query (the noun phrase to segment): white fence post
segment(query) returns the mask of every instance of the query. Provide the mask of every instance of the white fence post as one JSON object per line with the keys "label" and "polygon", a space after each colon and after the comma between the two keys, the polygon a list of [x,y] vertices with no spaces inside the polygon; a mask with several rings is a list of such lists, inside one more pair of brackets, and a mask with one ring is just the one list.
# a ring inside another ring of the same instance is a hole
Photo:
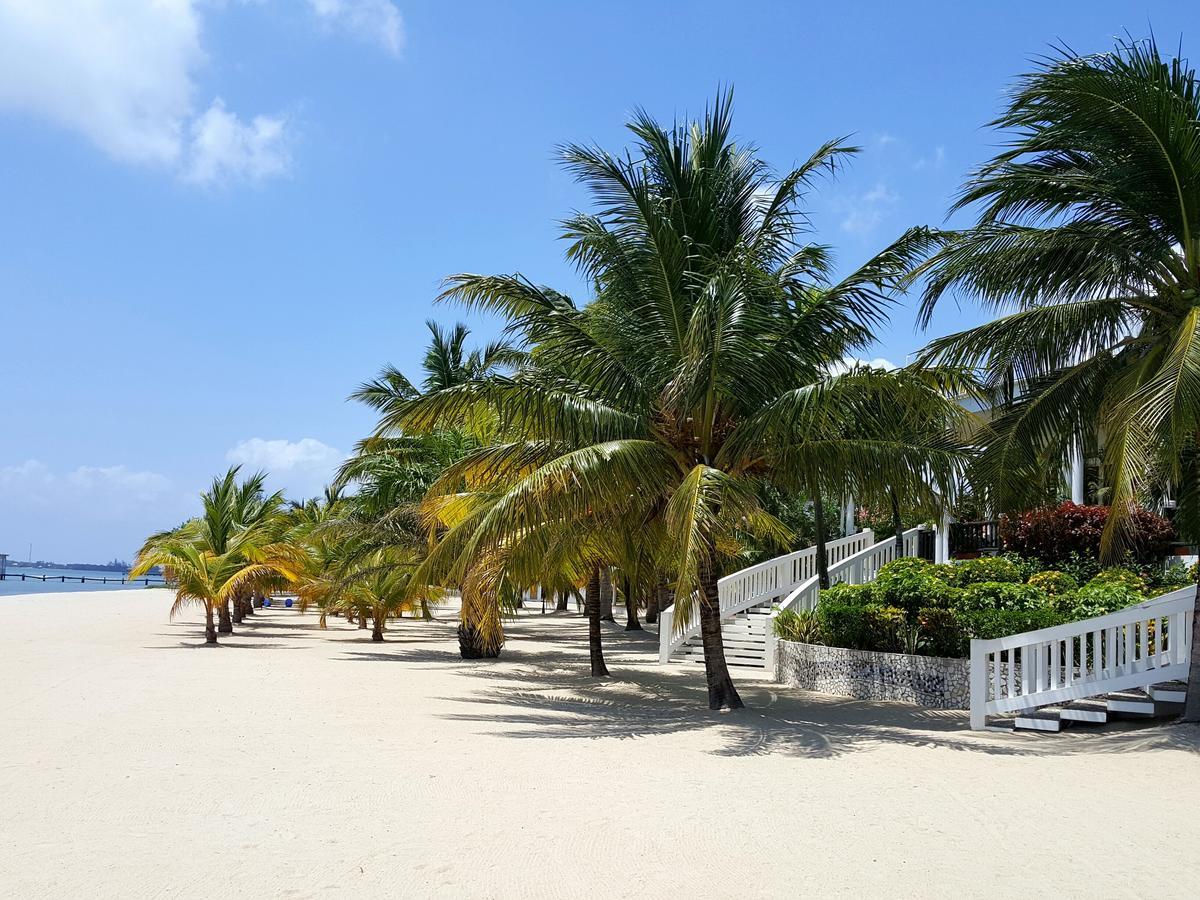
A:
{"label": "white fence post", "polygon": [[983,642],[976,639],[971,639],[970,646],[970,726],[972,730],[982,730],[986,725],[986,709],[988,682],[987,663],[988,655],[983,646]]}
{"label": "white fence post", "polygon": [[659,612],[659,636],[660,640],[659,657],[660,664],[665,664],[669,662],[670,648],[673,631],[673,606]]}
{"label": "white fence post", "polygon": [[773,612],[769,616],[766,623],[764,663],[764,668],[770,675],[772,679],[777,679],[777,639],[774,630],[774,621],[777,613]]}

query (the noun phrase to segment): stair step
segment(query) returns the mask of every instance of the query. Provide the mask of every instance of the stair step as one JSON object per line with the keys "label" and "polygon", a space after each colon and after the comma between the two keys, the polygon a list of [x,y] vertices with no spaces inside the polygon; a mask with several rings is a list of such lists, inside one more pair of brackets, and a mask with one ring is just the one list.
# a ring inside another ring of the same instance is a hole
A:
{"label": "stair step", "polygon": [[[733,647],[747,647],[763,649],[766,643],[765,637],[745,636],[730,636],[723,633],[722,638],[723,643],[726,648]],[[691,638],[684,644],[690,646],[703,647],[703,641],[698,638]]]}
{"label": "stair step", "polygon": [[[759,648],[727,647],[725,649],[725,656],[728,658],[739,658],[752,657],[758,659],[765,659],[765,653],[763,649]],[[704,652],[703,647],[698,645],[686,645],[677,652],[687,656],[695,656],[703,658]]]}
{"label": "stair step", "polygon": [[1105,696],[1105,702],[1110,713],[1114,712],[1131,715],[1153,716],[1156,710],[1154,701],[1147,692],[1141,689],[1132,689],[1110,693]]}
{"label": "stair step", "polygon": [[1178,680],[1151,685],[1148,690],[1150,697],[1155,701],[1161,703],[1173,703],[1182,704],[1186,701],[1187,682]]}
{"label": "stair step", "polygon": [[[731,668],[765,671],[766,667],[765,662],[761,661],[755,661],[744,658],[729,657],[726,661],[727,665]],[[703,665],[704,661],[703,656],[689,656],[676,660],[683,663],[690,663]]]}
{"label": "stair step", "polygon": [[1107,722],[1108,714],[1107,704],[1102,700],[1090,698],[1070,702],[1064,705],[1059,710],[1060,720],[1102,724]]}
{"label": "stair step", "polygon": [[1060,712],[1058,708],[1052,707],[1044,707],[1039,709],[1032,709],[1020,711],[1015,714],[1014,724],[1016,729],[1058,733],[1061,728]]}

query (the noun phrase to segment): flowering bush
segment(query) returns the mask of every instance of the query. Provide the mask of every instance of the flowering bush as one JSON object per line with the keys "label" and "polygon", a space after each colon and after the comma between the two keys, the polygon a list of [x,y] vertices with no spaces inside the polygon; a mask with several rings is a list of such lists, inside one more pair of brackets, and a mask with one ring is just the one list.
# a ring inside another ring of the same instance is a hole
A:
{"label": "flowering bush", "polygon": [[[1081,505],[1065,502],[1056,506],[1041,507],[1019,515],[1005,518],[1001,529],[1005,547],[1024,556],[1034,557],[1045,563],[1058,563],[1070,559],[1073,554],[1094,558],[1099,555],[1101,536],[1109,514],[1109,507]],[[1174,535],[1173,527],[1166,519],[1141,507],[1136,507],[1131,511],[1130,550],[1135,559],[1142,562],[1157,561],[1166,555]]]}
{"label": "flowering bush", "polygon": [[1111,567],[1100,572],[1084,586],[1089,587],[1102,584],[1114,584],[1123,586],[1130,591],[1144,597],[1147,588],[1146,581],[1138,574],[1125,567]]}
{"label": "flowering bush", "polygon": [[1079,583],[1075,578],[1065,572],[1049,570],[1036,573],[1029,578],[1028,583],[1041,589],[1051,598],[1069,594],[1079,589]]}

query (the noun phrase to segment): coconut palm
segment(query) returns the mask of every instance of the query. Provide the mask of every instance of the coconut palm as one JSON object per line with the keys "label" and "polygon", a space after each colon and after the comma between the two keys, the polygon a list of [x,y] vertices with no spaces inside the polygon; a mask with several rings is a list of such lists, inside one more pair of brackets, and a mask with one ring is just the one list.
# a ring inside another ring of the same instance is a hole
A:
{"label": "coconut palm", "polygon": [[[1011,401],[1002,405],[976,474],[999,510],[1021,507],[1027,485],[1039,485],[1038,466],[1060,467],[1074,442],[1083,434],[1102,435],[1104,472],[1112,506],[1101,554],[1112,561],[1125,550],[1130,504],[1168,482],[1178,503],[1176,526],[1189,541],[1200,539],[1200,86],[1186,60],[1164,57],[1153,41],[1124,42],[1108,53],[1085,56],[1062,50],[1018,80],[1001,115],[992,124],[1007,131],[1007,147],[970,176],[955,208],[976,210],[977,222],[970,228],[940,235],[940,247],[916,274],[928,278],[921,309],[925,323],[948,290],[1004,313],[988,324],[930,342],[926,359],[983,367],[997,395],[1015,384]],[[1200,719],[1200,689],[1188,694],[1187,718]],[[1192,673],[1200,672],[1200,618],[1192,645]]]}
{"label": "coconut palm", "polygon": [[356,613],[361,621],[372,620],[372,641],[383,641],[386,620],[421,608],[422,603],[440,592],[425,586],[418,586],[411,578],[420,558],[416,550],[392,546],[361,553],[352,546],[343,547],[343,562],[340,568],[325,576],[328,583],[321,601],[322,612]]}
{"label": "coconut palm", "polygon": [[939,447],[923,447],[873,434],[867,440],[827,426],[871,376],[829,377],[832,364],[866,343],[925,236],[907,236],[837,282],[831,279],[828,249],[799,243],[803,222],[798,200],[819,175],[835,170],[855,148],[831,141],[798,168],[778,177],[731,137],[731,96],[725,95],[697,122],[665,128],[641,112],[629,124],[637,146],[623,157],[574,144],[563,151],[564,165],[590,189],[599,211],[567,220],[568,254],[598,291],[595,301],[581,309],[569,298],[520,276],[452,276],[445,296],[507,317],[509,334],[531,348],[529,362],[509,375],[492,375],[406,401],[383,418],[392,426],[410,432],[445,427],[487,409],[496,420],[498,443],[467,458],[497,486],[492,500],[464,527],[471,537],[449,542],[467,553],[512,543],[530,544],[552,524],[591,520],[599,530],[631,521],[659,521],[668,537],[679,624],[698,604],[711,708],[742,706],[724,659],[716,581],[723,565],[739,547],[738,534],[787,535],[757,502],[761,481],[795,482],[824,467],[886,479],[932,468],[943,477],[949,457]]}
{"label": "coconut palm", "polygon": [[240,593],[257,588],[276,586],[295,577],[297,570],[296,550],[288,545],[261,543],[262,531],[249,529],[238,532],[226,540],[224,552],[216,553],[184,531],[152,537],[140,550],[131,569],[131,578],[140,577],[156,565],[170,571],[177,598],[171,609],[171,618],[189,605],[196,604],[203,607],[205,614],[205,640],[207,644],[217,644],[217,631],[213,613]]}
{"label": "coconut palm", "polygon": [[462,384],[500,369],[519,365],[524,359],[524,354],[507,341],[495,341],[469,351],[464,347],[471,330],[464,324],[458,322],[448,331],[432,319],[426,321],[431,337],[422,360],[423,379],[419,388],[407,377],[393,366],[384,367],[374,380],[364,383],[351,395],[351,399],[362,402],[383,413],[419,395]]}

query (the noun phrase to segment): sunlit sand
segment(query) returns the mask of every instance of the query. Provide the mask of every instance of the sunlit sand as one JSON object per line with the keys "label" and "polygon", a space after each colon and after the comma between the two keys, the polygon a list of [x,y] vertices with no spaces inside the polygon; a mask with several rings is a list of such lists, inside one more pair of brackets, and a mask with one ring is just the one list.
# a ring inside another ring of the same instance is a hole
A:
{"label": "sunlit sand", "polygon": [[[702,669],[656,666],[654,634],[606,633],[612,681],[597,684],[586,677],[585,623],[576,616],[527,614],[512,626],[500,661],[461,662],[450,622],[403,622],[382,645],[340,620],[326,631],[296,610],[266,610],[217,648],[205,647],[197,615],[168,623],[169,594],[150,590],[0,598],[0,667],[4,712],[0,738],[0,895],[16,897],[433,896],[459,897],[808,896],[996,896],[1029,884],[1032,870],[1046,874],[1056,896],[1200,895],[1200,761],[1197,729],[1156,727],[1050,737],[968,732],[965,714],[794,693],[764,681],[740,683],[749,710],[721,717],[706,710]],[[1063,853],[1060,838],[1068,832],[1081,852]]]}

